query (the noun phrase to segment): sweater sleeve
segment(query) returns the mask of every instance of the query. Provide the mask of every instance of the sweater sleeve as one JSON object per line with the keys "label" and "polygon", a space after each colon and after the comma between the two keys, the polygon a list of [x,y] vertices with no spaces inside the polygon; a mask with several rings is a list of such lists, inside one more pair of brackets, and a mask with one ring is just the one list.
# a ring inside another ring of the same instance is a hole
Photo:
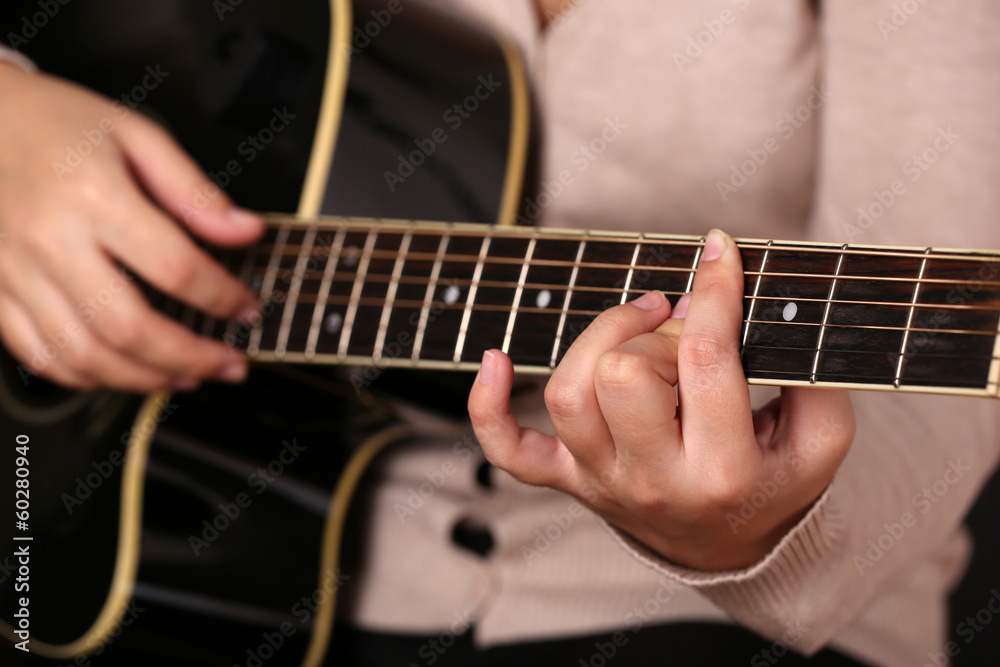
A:
{"label": "sweater sleeve", "polygon": [[[905,3],[842,0],[823,3],[820,24],[823,53],[823,82],[831,94],[823,110],[816,195],[811,222],[811,236],[827,242],[1000,249],[1000,118],[995,111],[1000,102],[1000,43],[993,37],[1000,28],[1000,6],[988,0]],[[803,630],[795,648],[809,654],[820,649],[902,578],[930,564],[943,594],[963,565],[960,535],[962,520],[996,465],[1000,448],[1000,405],[987,399],[866,392],[853,393],[858,429],[850,452],[834,480],[805,518],[759,563],[738,572],[704,573],[673,566],[617,531],[616,538],[637,557],[668,576],[700,590],[741,623],[776,640],[792,627]]]}

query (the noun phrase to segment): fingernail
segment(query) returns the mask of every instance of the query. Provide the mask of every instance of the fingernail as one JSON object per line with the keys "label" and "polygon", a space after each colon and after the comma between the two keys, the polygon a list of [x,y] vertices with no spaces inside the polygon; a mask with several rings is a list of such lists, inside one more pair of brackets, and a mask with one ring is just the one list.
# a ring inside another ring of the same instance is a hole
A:
{"label": "fingernail", "polygon": [[233,383],[242,382],[246,377],[248,371],[246,362],[241,361],[238,361],[230,363],[223,367],[221,371],[217,374],[216,378],[221,381]]}
{"label": "fingernail", "polygon": [[633,305],[647,311],[652,311],[662,306],[665,299],[664,295],[659,290],[653,290],[630,302]]}
{"label": "fingernail", "polygon": [[227,216],[229,221],[239,226],[254,226],[261,224],[261,219],[257,214],[245,209],[234,207],[227,212]]}
{"label": "fingernail", "polygon": [[488,350],[484,352],[481,367],[478,374],[478,381],[482,384],[490,384],[495,377],[497,360],[495,355],[490,351]]}
{"label": "fingernail", "polygon": [[172,384],[172,390],[183,392],[188,392],[196,390],[199,386],[200,382],[193,378],[181,377],[179,378],[175,378]]}
{"label": "fingernail", "polygon": [[672,310],[670,317],[674,319],[682,319],[686,316],[691,296],[689,293],[682,296]]}
{"label": "fingernail", "polygon": [[237,318],[239,322],[251,325],[255,325],[261,316],[260,311],[255,301],[242,308]]}
{"label": "fingernail", "polygon": [[726,245],[726,239],[724,233],[717,229],[713,229],[707,235],[702,257],[702,261],[712,261],[718,259],[724,252]]}

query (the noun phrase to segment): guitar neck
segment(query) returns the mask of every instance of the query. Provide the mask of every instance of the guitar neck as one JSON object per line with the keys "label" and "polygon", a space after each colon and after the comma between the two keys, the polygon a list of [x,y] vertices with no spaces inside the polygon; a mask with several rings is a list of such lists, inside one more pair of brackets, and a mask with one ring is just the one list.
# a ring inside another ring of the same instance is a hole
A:
{"label": "guitar neck", "polygon": [[[674,303],[691,288],[705,239],[655,234],[629,234],[327,218],[310,222],[272,216],[265,238],[251,249],[219,257],[261,296],[264,318],[256,325],[219,321],[173,306],[166,310],[198,332],[226,340],[256,360],[461,369],[477,369],[484,348],[503,348],[521,371],[545,372],[553,370],[576,337],[602,310],[659,289]],[[786,385],[798,384],[996,396],[1000,393],[1000,253],[739,240],[745,275],[744,317],[740,338],[744,369],[750,383]]]}

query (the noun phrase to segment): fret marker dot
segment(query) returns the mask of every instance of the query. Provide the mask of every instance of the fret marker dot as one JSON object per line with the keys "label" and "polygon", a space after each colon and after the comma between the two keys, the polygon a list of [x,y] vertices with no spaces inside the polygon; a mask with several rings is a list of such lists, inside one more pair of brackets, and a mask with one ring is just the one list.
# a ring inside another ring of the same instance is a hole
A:
{"label": "fret marker dot", "polygon": [[263,276],[254,276],[250,282],[250,287],[253,291],[258,292],[261,290],[263,282]]}
{"label": "fret marker dot", "polygon": [[461,293],[460,288],[454,285],[452,285],[447,287],[443,294],[443,299],[446,304],[452,305],[458,302]]}
{"label": "fret marker dot", "polygon": [[348,268],[352,268],[358,264],[359,258],[359,250],[357,246],[350,246],[346,251],[343,260],[344,265]]}
{"label": "fret marker dot", "polygon": [[784,307],[782,315],[785,321],[792,321],[796,317],[798,309],[796,303],[790,302]]}
{"label": "fret marker dot", "polygon": [[536,306],[542,309],[546,308],[550,305],[552,296],[550,290],[543,290],[538,293],[536,300]]}
{"label": "fret marker dot", "polygon": [[329,334],[334,334],[339,331],[343,323],[343,316],[339,313],[334,312],[328,315],[325,320],[324,325],[324,330]]}

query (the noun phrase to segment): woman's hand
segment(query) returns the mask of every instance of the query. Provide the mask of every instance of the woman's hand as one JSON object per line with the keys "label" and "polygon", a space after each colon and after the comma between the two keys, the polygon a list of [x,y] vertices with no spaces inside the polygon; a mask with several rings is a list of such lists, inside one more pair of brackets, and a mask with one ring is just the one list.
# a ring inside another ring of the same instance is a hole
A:
{"label": "woman's hand", "polygon": [[551,487],[575,496],[608,521],[676,564],[700,570],[726,570],[746,567],[762,559],[803,516],[830,483],[854,437],[854,415],[847,391],[810,388],[783,389],[781,397],[754,415],[739,353],[744,279],[739,253],[731,237],[714,230],[708,237],[691,295],[682,298],[673,314],[664,296],[656,291],[600,315],[574,343],[547,384],[545,398],[556,436],[521,428],[508,406],[513,374],[512,362],[501,351],[488,351],[468,403],[472,423],[489,461],[526,483]]}
{"label": "woman's hand", "polygon": [[[133,273],[159,290],[218,318],[250,317],[255,309],[254,296],[194,243],[181,226],[208,242],[229,247],[249,243],[264,231],[260,218],[235,208],[162,128],[128,108],[53,77],[25,73],[12,65],[0,64],[0,255],[0,335],[6,347],[31,371],[73,388],[104,386],[143,392],[165,387],[192,389],[203,379],[238,381],[247,373],[245,357],[222,343],[199,337],[151,308],[132,279]],[[71,148],[81,160],[66,160]]]}

